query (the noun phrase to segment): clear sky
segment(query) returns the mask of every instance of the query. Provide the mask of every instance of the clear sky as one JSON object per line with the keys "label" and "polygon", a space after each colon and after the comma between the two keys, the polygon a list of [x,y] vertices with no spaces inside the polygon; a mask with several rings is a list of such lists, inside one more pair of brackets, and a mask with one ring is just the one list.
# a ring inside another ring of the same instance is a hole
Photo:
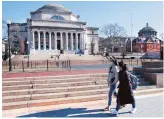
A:
{"label": "clear sky", "polygon": [[[30,1],[16,1],[18,2],[12,1],[3,1],[2,4],[2,16],[3,20],[7,20],[9,19],[13,22],[25,22],[26,18],[30,18],[30,11],[34,11],[46,4],[56,3],[60,4],[64,6],[75,14],[80,15],[80,20],[86,22],[87,22],[87,26],[97,27],[101,28],[104,25],[110,23],[117,23],[125,28],[128,36],[131,36],[131,19],[130,14],[132,13],[133,30],[132,31],[133,36],[137,36],[139,30],[145,26],[147,21],[151,27],[158,31],[158,35],[163,32],[163,3],[161,2],[113,2],[109,1],[103,2],[95,2],[97,1],[89,2],[85,1],[79,2],[74,2],[68,1],[64,2],[60,1],[61,2],[49,1],[34,1],[36,2]],[[104,36],[101,32],[98,36]]]}

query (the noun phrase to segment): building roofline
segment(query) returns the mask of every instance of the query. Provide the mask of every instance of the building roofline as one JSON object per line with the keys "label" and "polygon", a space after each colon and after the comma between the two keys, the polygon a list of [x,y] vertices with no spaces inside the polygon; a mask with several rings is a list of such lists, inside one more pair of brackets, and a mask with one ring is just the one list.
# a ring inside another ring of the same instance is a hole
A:
{"label": "building roofline", "polygon": [[86,25],[86,22],[73,21],[63,20],[35,20],[29,19],[27,20],[31,22],[34,21],[41,21],[54,22],[67,23],[79,23],[85,25]]}
{"label": "building roofline", "polygon": [[87,27],[87,30],[99,30],[99,28],[97,27]]}

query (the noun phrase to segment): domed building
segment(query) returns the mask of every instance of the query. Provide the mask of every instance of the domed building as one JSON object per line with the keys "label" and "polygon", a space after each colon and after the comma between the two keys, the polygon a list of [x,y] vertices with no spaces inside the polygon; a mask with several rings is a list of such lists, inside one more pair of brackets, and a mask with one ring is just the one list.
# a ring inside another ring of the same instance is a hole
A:
{"label": "domed building", "polygon": [[139,37],[144,35],[147,36],[157,36],[157,31],[152,28],[153,27],[148,26],[148,23],[146,23],[146,27],[142,28],[138,33],[138,35]]}
{"label": "domed building", "polygon": [[59,4],[49,4],[43,6],[35,11],[31,12],[30,11],[31,18],[27,18],[27,23],[22,24],[16,23],[19,25],[21,30],[20,35],[21,33],[21,39],[26,40],[27,40],[28,48],[27,46],[26,50],[30,51],[30,54],[51,54],[51,55],[59,53],[61,50],[66,54],[74,54],[76,50],[81,50],[85,52],[85,54],[89,54],[91,47],[91,43],[94,43],[94,53],[98,53],[99,52],[98,41],[99,43],[98,30],[100,28],[92,27],[87,27],[86,24],[88,23],[80,21],[80,16],[73,13],[70,10]]}
{"label": "domed building", "polygon": [[138,37],[137,38],[133,40],[133,52],[159,52],[160,50],[160,44],[161,40],[158,38],[157,37],[157,31],[151,27],[147,25],[149,24],[147,23],[146,22],[146,27],[142,28],[138,33]]}

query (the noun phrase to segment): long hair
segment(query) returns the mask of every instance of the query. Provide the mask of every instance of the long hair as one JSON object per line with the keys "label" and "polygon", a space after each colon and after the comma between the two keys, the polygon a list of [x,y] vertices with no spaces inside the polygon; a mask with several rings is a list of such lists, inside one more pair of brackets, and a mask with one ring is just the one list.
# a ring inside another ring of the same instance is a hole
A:
{"label": "long hair", "polygon": [[110,56],[110,59],[112,59],[112,62],[117,66],[118,65],[117,60],[114,56]]}
{"label": "long hair", "polygon": [[119,62],[119,64],[117,64],[121,67],[123,71],[127,71],[128,69],[127,65],[125,64],[123,63],[125,62]]}

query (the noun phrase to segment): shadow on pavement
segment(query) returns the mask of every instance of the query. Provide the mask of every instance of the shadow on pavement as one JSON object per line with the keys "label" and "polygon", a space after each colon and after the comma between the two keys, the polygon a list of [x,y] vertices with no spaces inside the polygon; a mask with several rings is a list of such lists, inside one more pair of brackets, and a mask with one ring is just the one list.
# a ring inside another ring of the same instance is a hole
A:
{"label": "shadow on pavement", "polygon": [[115,115],[113,115],[109,112],[110,113],[103,113],[105,112],[101,109],[89,110],[86,109],[88,108],[64,108],[66,109],[55,110],[42,112],[30,114],[17,117],[17,118],[28,117],[46,117],[44,118],[49,117],[115,117]]}

